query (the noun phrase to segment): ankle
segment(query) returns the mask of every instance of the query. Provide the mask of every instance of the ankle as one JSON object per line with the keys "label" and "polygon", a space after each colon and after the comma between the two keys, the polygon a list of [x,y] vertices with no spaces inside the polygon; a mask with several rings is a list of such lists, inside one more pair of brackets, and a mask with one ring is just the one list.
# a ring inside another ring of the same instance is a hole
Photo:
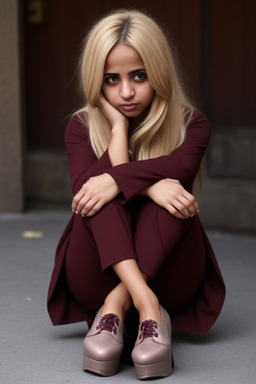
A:
{"label": "ankle", "polygon": [[135,305],[139,313],[140,319],[140,323],[141,323],[146,320],[150,319],[156,321],[159,325],[162,321],[161,314],[160,305],[159,301],[156,295],[151,291],[150,295],[145,295],[142,300],[137,301]]}
{"label": "ankle", "polygon": [[107,298],[105,299],[103,308],[101,314],[101,316],[104,316],[106,314],[112,313],[118,316],[120,320],[120,321],[124,323],[126,316],[126,315],[129,310],[131,306],[131,300],[127,300],[124,302],[119,301],[114,299],[114,298],[107,296]]}

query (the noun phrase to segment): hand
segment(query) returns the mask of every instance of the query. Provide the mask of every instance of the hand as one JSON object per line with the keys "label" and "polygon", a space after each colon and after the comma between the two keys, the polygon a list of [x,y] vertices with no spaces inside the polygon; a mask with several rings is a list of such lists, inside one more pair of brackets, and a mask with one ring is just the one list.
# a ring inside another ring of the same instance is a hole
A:
{"label": "hand", "polygon": [[128,119],[110,103],[106,98],[102,92],[101,92],[98,99],[97,104],[97,106],[110,123],[112,128],[116,126],[124,126],[128,131],[129,124]]}
{"label": "hand", "polygon": [[142,193],[142,195],[145,195],[151,198],[155,203],[169,211],[173,215],[177,218],[182,219],[193,217],[194,215],[199,213],[199,207],[195,197],[184,189],[178,180],[168,179],[162,179],[146,189]]}
{"label": "hand", "polygon": [[74,213],[80,214],[83,216],[92,216],[96,214],[105,204],[111,201],[118,195],[120,191],[116,183],[112,177],[109,174],[105,173],[102,175],[90,178],[82,187],[78,193],[74,197],[72,203],[72,209]]}

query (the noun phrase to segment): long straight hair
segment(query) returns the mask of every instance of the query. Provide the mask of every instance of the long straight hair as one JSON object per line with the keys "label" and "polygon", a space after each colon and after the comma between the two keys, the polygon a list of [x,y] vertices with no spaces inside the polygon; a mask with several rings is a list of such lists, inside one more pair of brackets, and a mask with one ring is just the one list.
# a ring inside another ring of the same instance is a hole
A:
{"label": "long straight hair", "polygon": [[110,140],[111,127],[108,121],[96,106],[97,101],[102,87],[105,63],[108,55],[112,48],[119,44],[126,44],[135,49],[140,56],[144,64],[148,79],[155,92],[149,111],[146,117],[136,128],[130,138],[129,147],[135,160],[147,159],[169,154],[183,143],[186,133],[186,129],[192,117],[194,108],[185,93],[177,73],[173,51],[164,33],[160,27],[153,19],[142,12],[133,10],[119,10],[106,16],[95,24],[86,38],[80,65],[81,82],[86,101],[86,105],[79,112],[88,128],[91,145],[97,157],[101,156],[108,147]]}

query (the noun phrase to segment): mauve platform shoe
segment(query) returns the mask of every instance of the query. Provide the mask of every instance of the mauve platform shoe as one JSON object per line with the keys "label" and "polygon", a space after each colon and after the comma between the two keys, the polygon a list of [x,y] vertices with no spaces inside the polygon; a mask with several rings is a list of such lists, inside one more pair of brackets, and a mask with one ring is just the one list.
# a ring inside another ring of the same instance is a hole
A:
{"label": "mauve platform shoe", "polygon": [[172,373],[173,367],[171,332],[171,323],[169,314],[160,306],[162,319],[161,325],[152,320],[146,320],[140,325],[138,334],[132,354],[132,358],[136,370],[137,378],[142,379],[158,377],[164,377],[168,376]]}
{"label": "mauve platform shoe", "polygon": [[119,319],[117,315],[113,314],[107,314],[102,317],[100,315],[103,308],[100,308],[89,331],[86,336],[83,343],[84,356],[83,359],[83,370],[85,370],[93,372],[103,376],[111,376],[117,373],[119,369],[120,358],[123,350],[123,336],[124,326]]}

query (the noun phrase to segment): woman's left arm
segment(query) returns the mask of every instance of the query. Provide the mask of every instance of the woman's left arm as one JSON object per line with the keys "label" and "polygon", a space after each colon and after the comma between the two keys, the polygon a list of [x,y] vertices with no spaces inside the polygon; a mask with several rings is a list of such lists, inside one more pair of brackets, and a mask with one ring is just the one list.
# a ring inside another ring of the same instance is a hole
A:
{"label": "woman's left arm", "polygon": [[184,219],[192,217],[199,213],[199,206],[194,196],[187,191],[185,189],[178,180],[168,179],[162,179],[140,192],[140,195],[149,197],[152,200],[158,205],[165,209],[174,216],[179,219]]}
{"label": "woman's left arm", "polygon": [[180,182],[181,186],[185,188],[188,192],[192,192],[192,186],[197,174],[204,154],[210,139],[210,124],[206,117],[201,112],[195,111],[194,117],[187,130],[187,134],[183,144],[169,155],[152,159],[137,161],[119,165],[105,171],[114,178],[122,194],[122,201],[126,202],[153,184],[163,179],[169,178]]}

